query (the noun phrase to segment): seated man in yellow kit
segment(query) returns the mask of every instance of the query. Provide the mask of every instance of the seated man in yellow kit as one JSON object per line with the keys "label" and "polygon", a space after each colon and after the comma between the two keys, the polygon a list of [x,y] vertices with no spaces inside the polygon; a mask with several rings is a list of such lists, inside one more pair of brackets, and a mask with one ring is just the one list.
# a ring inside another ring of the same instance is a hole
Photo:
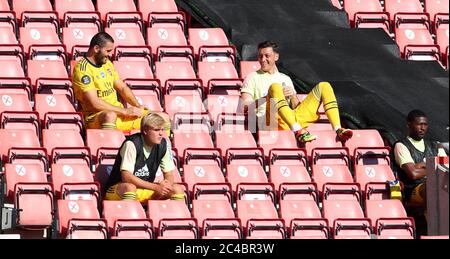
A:
{"label": "seated man in yellow kit", "polygon": [[316,122],[319,118],[318,111],[321,104],[323,104],[326,114],[338,136],[340,140],[345,141],[353,136],[353,131],[341,127],[338,104],[332,88],[330,84],[326,82],[322,82],[315,86],[305,99],[301,104],[297,97],[294,89],[292,80],[286,75],[279,72],[275,63],[279,60],[279,51],[276,43],[266,41],[258,45],[258,60],[261,66],[261,69],[248,75],[245,79],[243,88],[241,90],[240,110],[248,109],[251,104],[256,103],[256,114],[258,121],[259,129],[266,129],[270,124],[271,110],[270,100],[274,101],[277,112],[277,124],[278,130],[292,130],[295,134],[298,141],[302,143],[309,142],[318,138],[306,130],[308,126]]}
{"label": "seated man in yellow kit", "polygon": [[[171,143],[164,138],[164,128],[166,123],[165,119],[158,113],[150,113],[142,118],[141,132],[128,137],[123,143],[117,156],[110,176],[106,186],[106,194],[105,198],[108,200],[136,200],[140,202],[145,202],[149,200],[160,200],[165,199],[180,200],[184,200],[184,191],[182,187],[174,183],[174,175],[176,167],[173,161]],[[160,167],[164,175],[164,180],[159,182],[155,182],[158,169]]]}
{"label": "seated man in yellow kit", "polygon": [[[120,79],[118,74],[109,58],[114,49],[114,39],[108,34],[104,32],[100,32],[91,39],[90,47],[87,53],[75,66],[72,79],[76,97],[79,102],[85,119],[87,129],[119,129],[123,131],[139,130],[141,118],[149,112],[145,106],[139,104],[136,98],[129,87]],[[118,101],[118,94],[128,104],[128,108],[124,108],[123,104]],[[169,117],[163,113],[160,114],[169,122]]]}

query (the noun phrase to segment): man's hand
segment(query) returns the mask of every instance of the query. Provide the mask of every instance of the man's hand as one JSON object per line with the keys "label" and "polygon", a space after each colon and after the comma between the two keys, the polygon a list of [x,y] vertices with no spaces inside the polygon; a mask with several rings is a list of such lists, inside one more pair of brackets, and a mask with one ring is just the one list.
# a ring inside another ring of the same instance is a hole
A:
{"label": "man's hand", "polygon": [[415,168],[418,169],[426,169],[426,165],[423,161],[422,163],[419,163],[415,164]]}
{"label": "man's hand", "polygon": [[141,117],[144,111],[142,108],[138,108],[133,106],[128,108],[125,111],[125,116],[127,117],[136,118]]}
{"label": "man's hand", "polygon": [[284,87],[283,90],[284,96],[287,98],[293,96],[295,94],[294,90],[290,87]]}
{"label": "man's hand", "polygon": [[169,194],[173,191],[172,186],[167,180],[165,180],[163,181],[158,184],[161,188],[161,195],[163,196],[167,196]]}

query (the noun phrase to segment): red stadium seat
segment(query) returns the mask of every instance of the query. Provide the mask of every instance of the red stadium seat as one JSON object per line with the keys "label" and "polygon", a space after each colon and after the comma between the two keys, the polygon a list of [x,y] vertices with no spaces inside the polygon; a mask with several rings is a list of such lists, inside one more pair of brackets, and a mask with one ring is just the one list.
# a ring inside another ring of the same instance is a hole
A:
{"label": "red stadium seat", "polygon": [[142,32],[137,28],[119,27],[116,27],[112,28],[105,28],[105,32],[106,32],[112,36],[115,42],[116,46],[136,46],[136,45],[140,46],[145,45],[145,41],[143,37]]}
{"label": "red stadium seat", "polygon": [[199,55],[199,51],[202,46],[227,46],[229,45],[227,37],[224,32],[222,28],[204,28],[200,29],[196,28],[190,28],[189,33],[190,45],[192,45],[197,56]]}
{"label": "red stadium seat", "polygon": [[232,201],[232,192],[233,192],[230,184],[228,183],[199,183],[194,185],[193,190],[193,200],[225,200],[229,202],[230,204]]}
{"label": "red stadium seat", "polygon": [[70,239],[108,239],[108,233],[107,226],[105,220],[101,219],[97,220],[85,219],[74,219],[69,221],[68,226],[68,234],[67,238]]}
{"label": "red stadium seat", "polygon": [[2,10],[1,3],[0,4],[0,33],[1,31],[0,38],[0,44],[18,44],[16,32],[16,30],[18,26],[15,17],[14,13],[9,11],[9,7],[7,10]]}
{"label": "red stadium seat", "polygon": [[189,210],[184,201],[164,200],[165,201],[152,200],[148,200],[148,218],[152,220],[152,221],[155,226],[159,226],[161,220],[166,219],[172,219],[191,218],[191,214]]}
{"label": "red stadium seat", "polygon": [[23,27],[28,28],[26,27],[35,28],[51,28],[55,29],[55,31],[59,33],[59,29],[60,27],[57,13],[53,11],[42,12],[31,12],[25,11],[27,12],[22,13],[22,16],[17,18],[21,18]]}
{"label": "red stadium seat", "polygon": [[123,81],[129,86],[136,98],[139,104],[143,105],[147,107],[152,111],[159,111],[159,112],[163,111],[161,104],[161,99],[160,101],[162,90],[159,81],[155,80],[141,79],[128,79]]}
{"label": "red stadium seat", "polygon": [[352,130],[353,132],[353,137],[348,140],[343,145],[349,149],[349,154],[353,157],[354,157],[355,151],[358,147],[365,148],[369,148],[374,147],[376,148],[385,146],[384,142],[380,134],[377,130],[368,129],[364,130]]}
{"label": "red stadium seat", "polygon": [[207,103],[208,111],[213,119],[216,120],[220,114],[225,113],[236,113],[237,111],[240,97],[237,95],[221,95],[209,94],[207,97]]}
{"label": "red stadium seat", "polygon": [[180,28],[184,33],[186,29],[186,18],[184,13],[182,12],[178,12],[174,11],[176,12],[153,12],[146,17],[148,17],[148,21],[149,27],[154,28]]}
{"label": "red stadium seat", "polygon": [[233,189],[241,183],[268,183],[267,176],[264,170],[264,158],[262,150],[249,148],[245,149],[232,149],[227,149],[226,156],[226,162],[227,160],[226,169],[228,182],[231,184]]}
{"label": "red stadium seat", "polygon": [[209,219],[234,219],[235,215],[232,206],[229,201],[225,200],[192,200],[193,207],[192,212],[194,217],[197,219],[199,224],[203,225],[204,220]]}
{"label": "red stadium seat", "polygon": [[41,165],[36,163],[37,164],[5,164],[4,178],[6,185],[6,197],[10,199],[14,198],[15,190],[15,185],[19,183],[44,183],[48,182],[47,179],[47,173],[43,169]]}
{"label": "red stadium seat", "polygon": [[414,220],[411,218],[404,218],[402,219],[379,219],[376,224],[377,226],[376,231],[378,239],[415,239],[415,233]]}
{"label": "red stadium seat", "polygon": [[396,18],[397,14],[407,13],[412,14],[416,14],[423,13],[423,8],[419,0],[385,0],[385,11],[390,14],[391,23],[392,22],[396,21]]}
{"label": "red stadium seat", "polygon": [[31,105],[27,95],[22,93],[18,94],[14,94],[2,93],[0,91],[0,113],[7,111],[14,112],[21,112],[19,111],[26,112],[31,112]]}
{"label": "red stadium seat", "polygon": [[9,1],[10,0],[0,0],[0,11],[8,11],[10,10]]}
{"label": "red stadium seat", "polygon": [[348,15],[349,20],[352,27],[359,28],[384,28],[389,33],[389,14],[385,13],[381,4],[378,0],[368,0],[364,1],[354,0],[344,0],[344,8]]}
{"label": "red stadium seat", "polygon": [[307,156],[305,151],[301,149],[272,149],[269,155],[269,181],[275,185],[277,189],[281,184],[286,183],[304,183],[311,182],[310,174],[308,171],[309,164],[308,163]]}
{"label": "red stadium seat", "polygon": [[76,113],[75,108],[73,104],[69,99],[67,95],[59,94],[54,95],[42,94],[35,94],[35,109],[39,114],[41,119],[45,119],[45,114],[53,112]]}
{"label": "red stadium seat", "polygon": [[145,212],[141,204],[137,201],[117,201],[103,200],[103,218],[106,219],[108,228],[110,233],[114,233],[114,227],[117,220],[128,219],[134,219],[145,220],[146,216]]}
{"label": "red stadium seat", "polygon": [[[250,220],[259,219],[278,219],[278,213],[275,207],[273,197],[274,199],[274,188],[270,185],[264,185],[244,184],[240,184],[237,188],[239,198],[236,203],[237,203],[237,214],[243,224],[247,225]],[[257,199],[257,197],[264,197],[261,199]]]}
{"label": "red stadium seat", "polygon": [[388,181],[393,181],[396,179],[394,174],[391,168],[391,163],[389,155],[389,149],[383,148],[375,149],[377,148],[370,148],[366,149],[363,148],[355,150],[355,159],[354,174],[355,182],[359,183],[362,188],[365,189],[367,184],[372,182],[379,182],[384,183]]}
{"label": "red stadium seat", "polygon": [[166,81],[170,79],[186,79],[184,80],[196,79],[195,73],[192,66],[189,62],[155,62],[155,73],[156,77],[160,80],[162,86],[166,86]]}
{"label": "red stadium seat", "polygon": [[239,78],[236,69],[233,64],[234,63],[228,62],[208,62],[202,61],[204,62],[198,62],[198,76],[206,87],[212,79],[235,79]]}
{"label": "red stadium seat", "polygon": [[401,201],[396,199],[388,199],[386,200],[366,200],[365,207],[365,212],[367,217],[371,219],[373,228],[375,229],[377,221],[382,218],[384,219],[391,218],[406,218],[407,214],[405,209]]}
{"label": "red stadium seat", "polygon": [[174,0],[156,0],[152,1],[142,0],[138,0],[137,3],[139,11],[142,12],[144,19],[148,20],[149,14],[155,12],[177,12],[178,10]]}
{"label": "red stadium seat", "polygon": [[203,88],[198,80],[185,80],[177,79],[179,80],[172,79],[174,80],[167,80],[166,83],[164,101],[166,114],[167,112],[171,118],[177,113],[201,113],[205,112],[205,108],[202,101],[204,93]]}
{"label": "red stadium seat", "polygon": [[171,28],[163,28],[153,27],[147,29],[147,42],[151,47],[154,55],[158,54],[157,53],[157,49],[161,46],[187,46],[187,41],[183,31],[179,27]]}
{"label": "red stadium seat", "polygon": [[330,239],[330,232],[327,219],[297,219],[292,221],[291,226],[291,230],[290,239]]}
{"label": "red stadium seat", "polygon": [[243,86],[243,81],[240,79],[212,79],[214,80],[210,80],[207,86],[207,90],[209,94],[214,95],[219,95],[236,96],[240,97],[240,91]]}
{"label": "red stadium seat", "polygon": [[115,224],[114,231],[114,235],[111,239],[154,239],[154,234],[153,227],[151,221],[147,220],[139,219],[118,219]]}
{"label": "red stadium seat", "polygon": [[28,75],[34,85],[39,78],[69,78],[67,70],[65,66],[62,61],[56,60],[28,60]]}
{"label": "red stadium seat", "polygon": [[57,33],[54,28],[50,28],[32,27],[30,24],[30,27],[23,27],[19,28],[20,36],[20,42],[23,46],[26,53],[29,53],[30,46],[35,45],[44,45],[42,44],[51,45],[60,45],[61,43]]}
{"label": "red stadium seat", "polygon": [[203,229],[203,234],[202,238],[205,239],[242,239],[243,233],[240,220],[238,219],[208,219],[204,221],[202,229]]}
{"label": "red stadium seat", "polygon": [[0,141],[3,145],[0,145],[0,156],[2,156],[2,161],[6,161],[8,154],[8,150],[13,147],[16,148],[36,148],[40,147],[40,143],[37,135],[34,130],[28,129],[18,129],[20,130],[15,129],[11,130],[5,129],[0,129]]}
{"label": "red stadium seat", "polygon": [[253,219],[248,221],[247,226],[247,239],[286,239],[287,235],[286,228],[282,219]]}
{"label": "red stadium seat", "polygon": [[35,130],[36,136],[40,136],[41,129],[41,125],[39,119],[39,115],[34,112],[25,112],[22,111],[18,112],[0,112],[0,128],[8,129],[13,130],[22,129],[26,129]]}
{"label": "red stadium seat", "polygon": [[74,130],[78,130],[79,132],[83,132],[84,128],[83,119],[82,114],[78,113],[46,113],[44,116],[44,124],[43,124],[46,129],[59,129]]}
{"label": "red stadium seat", "polygon": [[69,225],[69,221],[75,219],[82,219],[99,220],[100,218],[99,212],[97,208],[97,204],[91,201],[77,201],[61,200],[57,200],[58,210],[57,212],[59,225],[58,228],[59,235],[63,238],[67,237]]}
{"label": "red stadium seat", "polygon": [[150,66],[147,61],[145,59],[141,60],[134,60],[132,61],[128,60],[114,61],[114,66],[121,78],[126,79],[153,79],[153,74]]}
{"label": "red stadium seat", "polygon": [[440,49],[441,58],[443,61],[448,58],[447,57],[446,53],[449,46],[449,24],[447,23],[445,24],[441,24],[437,25],[436,30],[436,42]]}
{"label": "red stadium seat", "polygon": [[0,73],[0,77],[5,78],[23,78],[24,76],[24,71],[19,59],[15,60],[11,59],[7,60],[1,60],[0,58],[0,66],[3,68]]}
{"label": "red stadium seat", "polygon": [[136,12],[137,10],[135,4],[133,0],[97,0],[97,6],[96,10],[101,14],[102,20],[106,20],[106,14],[112,12]]}
{"label": "red stadium seat", "polygon": [[14,10],[16,14],[17,17],[22,17],[22,13],[27,11],[31,11],[44,12],[53,11],[52,6],[49,0],[13,0],[11,2],[12,6],[11,6],[13,11]]}
{"label": "red stadium seat", "polygon": [[[52,167],[52,181],[55,191],[56,197],[62,197],[62,189],[63,185],[68,184],[81,184],[88,183],[92,184],[94,182],[93,175],[88,165],[84,164],[68,164],[60,163],[58,164],[52,164],[51,169]],[[71,195],[72,197],[75,195]],[[68,196],[68,194],[65,195]]]}
{"label": "red stadium seat", "polygon": [[260,69],[260,65],[258,61],[241,61],[240,64],[240,75],[242,79],[244,79],[250,74],[259,70]]}
{"label": "red stadium seat", "polygon": [[68,0],[55,0],[54,3],[55,11],[59,14],[59,18],[62,20],[66,12],[94,12],[95,8],[92,1],[90,0],[82,0],[78,1]]}
{"label": "red stadium seat", "polygon": [[98,12],[66,12],[64,15],[64,27],[75,28],[85,28],[96,29],[99,31],[101,30],[102,26],[100,15]]}
{"label": "red stadium seat", "polygon": [[317,148],[313,150],[312,178],[317,184],[320,193],[322,193],[323,186],[327,183],[346,183],[353,182],[353,178],[350,169],[351,163],[350,158],[348,155],[348,150],[340,148]]}
{"label": "red stadium seat", "polygon": [[42,229],[51,227],[54,219],[54,201],[52,185],[48,183],[17,183],[15,186],[15,192],[14,205],[18,213],[16,220],[17,225],[23,228],[34,229]]}
{"label": "red stadium seat", "polygon": [[47,129],[43,129],[42,132],[43,145],[50,153],[54,148],[61,147],[71,147],[69,148],[78,147],[85,147],[84,142],[81,136],[79,131],[75,130],[59,130],[55,129],[51,130]]}
{"label": "red stadium seat", "polygon": [[194,219],[164,219],[160,221],[159,228],[159,234],[158,239],[198,239],[199,235],[198,222]]}
{"label": "red stadium seat", "polygon": [[41,171],[45,172],[49,172],[49,161],[47,153],[44,148],[36,147],[38,148],[11,148],[8,153],[7,158],[8,163],[22,165],[29,165],[27,164],[36,165],[40,165]]}
{"label": "red stadium seat", "polygon": [[347,219],[336,219],[334,226],[334,239],[371,239],[372,237],[373,231],[371,227],[371,223],[370,219],[351,219],[345,218]]}
{"label": "red stadium seat", "polygon": [[440,60],[440,53],[439,46],[435,44],[435,43],[429,30],[424,24],[421,28],[416,28],[400,27],[395,30],[396,41],[399,47],[402,57],[402,58],[410,60]]}
{"label": "red stadium seat", "polygon": [[443,14],[447,14],[447,18],[448,18],[449,10],[449,3],[448,1],[438,0],[425,0],[424,3],[425,8],[425,12],[429,14],[430,15],[430,19],[435,23],[438,21],[437,16],[438,15]]}
{"label": "red stadium seat", "polygon": [[122,131],[118,130],[112,130],[90,129],[86,129],[86,143],[90,150],[93,155],[97,157],[98,151],[102,148],[120,148],[122,144],[125,140],[125,137]]}
{"label": "red stadium seat", "polygon": [[266,157],[268,158],[271,150],[276,148],[279,149],[297,149],[297,142],[294,135],[292,131],[258,131],[258,146],[263,148]]}
{"label": "red stadium seat", "polygon": [[305,147],[307,151],[308,156],[311,157],[312,153],[312,150],[316,148],[338,148],[342,147],[342,143],[339,141],[335,132],[331,130],[326,130],[328,131],[309,131],[313,134],[318,136],[318,138],[314,141],[305,144]]}
{"label": "red stadium seat", "polygon": [[280,217],[284,219],[287,225],[290,225],[294,219],[304,219],[306,218],[311,219],[322,218],[321,212],[318,206],[319,197],[314,184],[310,183],[301,184],[293,183],[291,184],[282,184],[280,188],[281,199],[280,202]]}
{"label": "red stadium seat", "polygon": [[97,32],[98,34],[98,28],[96,27],[91,28],[75,27],[65,27],[63,28],[62,29],[62,36],[63,42],[70,53],[72,53],[72,50],[74,46],[79,45],[89,45],[92,38]]}
{"label": "red stadium seat", "polygon": [[193,190],[194,185],[198,183],[221,183],[225,182],[225,178],[222,171],[223,165],[222,156],[220,150],[212,149],[190,149],[185,149],[183,170],[184,174],[184,182],[187,183],[191,190]]}

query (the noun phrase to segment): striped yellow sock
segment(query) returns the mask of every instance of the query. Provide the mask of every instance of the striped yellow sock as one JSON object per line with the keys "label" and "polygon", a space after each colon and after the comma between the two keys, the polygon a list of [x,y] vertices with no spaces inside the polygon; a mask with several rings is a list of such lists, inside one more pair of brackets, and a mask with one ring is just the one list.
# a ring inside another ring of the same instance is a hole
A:
{"label": "striped yellow sock", "polygon": [[172,195],[170,199],[172,200],[176,200],[181,201],[179,200],[184,200],[185,198],[184,194],[176,194]]}
{"label": "striped yellow sock", "polygon": [[[268,92],[269,97],[275,100],[277,110],[279,115],[290,128],[293,129],[294,125],[298,126],[297,122],[296,121],[295,115],[293,111],[290,107],[287,100],[286,99],[283,92],[283,86],[280,84],[275,83],[277,84],[272,84],[269,89],[269,94]],[[270,105],[268,102],[267,106],[270,110]],[[268,115],[267,113],[266,111],[266,115]]]}
{"label": "striped yellow sock", "polygon": [[329,120],[335,130],[341,128],[341,125],[338,105],[334,92],[331,85],[327,82],[323,82],[319,84],[313,89],[314,94],[317,97],[319,97],[323,104],[325,112],[326,113]]}
{"label": "striped yellow sock", "polygon": [[116,129],[116,124],[114,123],[105,123],[101,124],[101,129]]}
{"label": "striped yellow sock", "polygon": [[122,195],[122,199],[124,200],[128,200],[135,201],[137,198],[137,194],[134,192],[126,192]]}

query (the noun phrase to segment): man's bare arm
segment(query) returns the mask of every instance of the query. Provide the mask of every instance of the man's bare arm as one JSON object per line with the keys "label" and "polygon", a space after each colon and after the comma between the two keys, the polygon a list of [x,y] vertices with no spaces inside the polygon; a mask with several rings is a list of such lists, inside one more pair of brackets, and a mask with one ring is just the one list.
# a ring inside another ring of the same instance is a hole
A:
{"label": "man's bare arm", "polygon": [[407,163],[403,165],[402,164],[402,168],[406,173],[409,178],[413,180],[417,180],[422,178],[426,176],[426,167],[425,163],[416,163],[418,164],[411,163]]}
{"label": "man's bare arm", "polygon": [[129,104],[135,107],[139,107],[141,106],[138,102],[135,96],[129,87],[121,80],[116,80],[114,83],[114,87],[119,94],[122,98],[124,100]]}

